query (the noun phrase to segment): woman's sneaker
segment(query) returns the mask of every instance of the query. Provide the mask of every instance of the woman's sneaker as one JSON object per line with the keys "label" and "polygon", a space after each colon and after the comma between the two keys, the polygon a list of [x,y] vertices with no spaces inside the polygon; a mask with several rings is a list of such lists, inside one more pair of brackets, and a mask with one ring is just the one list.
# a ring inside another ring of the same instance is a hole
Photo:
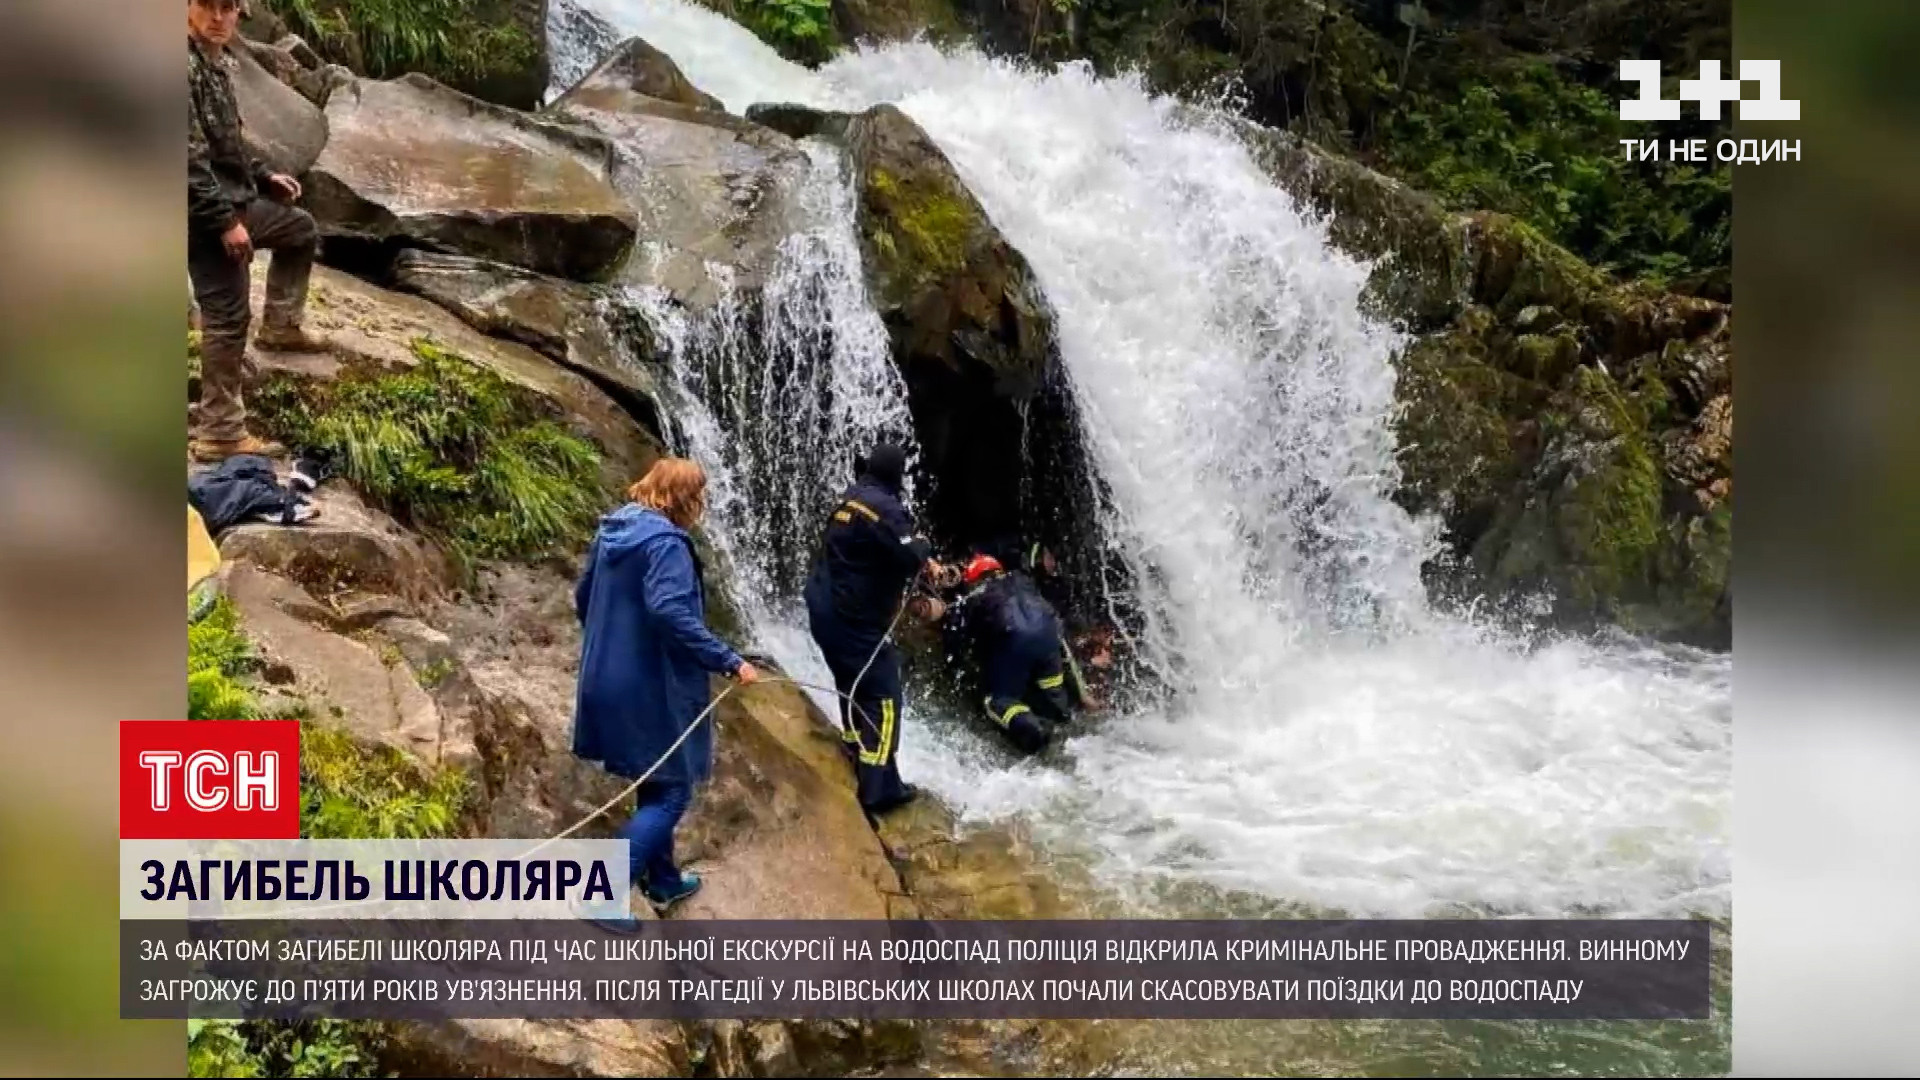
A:
{"label": "woman's sneaker", "polygon": [[701,877],[695,872],[683,872],[678,887],[674,889],[656,889],[649,886],[644,893],[657,912],[663,914],[675,905],[696,893],[702,885]]}

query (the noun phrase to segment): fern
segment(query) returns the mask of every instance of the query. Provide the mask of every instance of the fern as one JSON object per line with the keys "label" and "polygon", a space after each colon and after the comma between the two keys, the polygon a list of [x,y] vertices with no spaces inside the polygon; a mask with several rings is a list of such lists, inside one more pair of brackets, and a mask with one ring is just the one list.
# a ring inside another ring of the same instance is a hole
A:
{"label": "fern", "polygon": [[455,769],[424,770],[417,762],[392,747],[364,747],[342,731],[313,724],[302,725],[302,834],[311,838],[344,839],[429,839],[450,836],[457,828],[472,793],[467,775]]}
{"label": "fern", "polygon": [[297,390],[278,383],[256,400],[256,411],[270,430],[294,443],[331,455],[341,474],[377,504],[414,525],[443,536],[462,558],[531,558],[583,541],[609,498],[600,475],[601,456],[596,446],[535,413],[526,398],[494,375],[428,340],[413,343],[421,362],[409,371],[387,372]]}

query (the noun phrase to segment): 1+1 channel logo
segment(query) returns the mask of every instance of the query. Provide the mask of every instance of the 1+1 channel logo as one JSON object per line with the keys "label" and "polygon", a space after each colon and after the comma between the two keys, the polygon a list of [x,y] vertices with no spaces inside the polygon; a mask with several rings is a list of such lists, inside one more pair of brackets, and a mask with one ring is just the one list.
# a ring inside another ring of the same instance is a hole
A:
{"label": "1+1 channel logo", "polygon": [[[1619,100],[1622,121],[1681,121],[1683,101],[1696,101],[1701,121],[1721,121],[1723,104],[1736,103],[1741,121],[1783,121],[1800,119],[1800,100],[1783,98],[1780,60],[1740,60],[1738,78],[1721,78],[1721,61],[1702,59],[1697,79],[1681,79],[1675,100],[1664,97],[1662,65],[1658,60],[1621,60],[1620,80],[1640,85],[1639,97]],[[1721,161],[1741,163],[1800,159],[1800,141],[1724,138],[1714,145],[1711,157]],[[1668,161],[1703,162],[1710,160],[1706,138],[1668,140]],[[1660,159],[1660,140],[1620,139],[1627,160],[1656,161]],[[1746,83],[1757,84],[1758,96],[1750,99],[1742,97]]]}

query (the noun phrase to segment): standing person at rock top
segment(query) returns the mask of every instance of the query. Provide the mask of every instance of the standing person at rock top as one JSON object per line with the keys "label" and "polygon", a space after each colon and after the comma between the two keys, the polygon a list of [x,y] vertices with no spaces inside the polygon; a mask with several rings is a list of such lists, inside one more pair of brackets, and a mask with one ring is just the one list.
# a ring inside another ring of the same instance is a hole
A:
{"label": "standing person at rock top", "polygon": [[187,0],[189,83],[189,138],[187,176],[189,277],[202,320],[201,396],[190,450],[195,459],[210,463],[238,454],[275,454],[281,448],[248,434],[243,396],[244,358],[251,318],[250,271],[256,247],[273,251],[258,347],[279,351],[321,351],[327,344],[305,332],[301,325],[310,273],[318,245],[318,230],[311,215],[289,204],[301,196],[296,178],[272,172],[246,148],[226,47],[236,38],[241,0]]}
{"label": "standing person at rock top", "polygon": [[898,649],[887,637],[900,611],[907,586],[924,570],[934,581],[944,581],[948,571],[932,559],[929,541],[916,532],[914,521],[901,500],[907,456],[898,444],[881,443],[857,464],[857,478],[832,511],[805,592],[812,635],[826,659],[840,694],[844,747],[856,764],[858,800],[869,815],[879,815],[912,801],[918,791],[901,780],[897,766],[902,680]]}
{"label": "standing person at rock top", "polygon": [[681,742],[681,736],[700,719],[710,703],[709,673],[732,674],[743,685],[755,682],[759,673],[709,630],[705,622],[701,567],[688,532],[705,512],[706,476],[698,464],[684,459],[662,458],[628,492],[632,501],[603,517],[576,589],[576,607],[583,629],[573,734],[573,753],[629,780],[647,776],[636,792],[636,811],[621,833],[629,842],[632,878],[653,905],[662,910],[693,894],[702,884],[697,874],[680,871],[673,858],[673,831],[690,803],[694,787],[711,777],[714,742],[710,717]]}

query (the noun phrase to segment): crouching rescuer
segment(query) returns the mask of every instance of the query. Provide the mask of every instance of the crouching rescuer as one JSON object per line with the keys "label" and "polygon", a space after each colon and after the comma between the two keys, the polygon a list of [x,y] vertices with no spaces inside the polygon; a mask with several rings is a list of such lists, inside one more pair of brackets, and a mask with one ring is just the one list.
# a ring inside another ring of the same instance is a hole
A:
{"label": "crouching rescuer", "polygon": [[966,566],[962,578],[965,590],[947,611],[943,626],[950,654],[969,656],[979,668],[985,691],[985,708],[991,720],[1021,752],[1033,755],[1050,743],[1054,726],[1069,721],[1076,705],[1087,704],[1087,694],[1064,638],[1062,619],[1028,575],[1007,571],[994,555],[975,555]]}

